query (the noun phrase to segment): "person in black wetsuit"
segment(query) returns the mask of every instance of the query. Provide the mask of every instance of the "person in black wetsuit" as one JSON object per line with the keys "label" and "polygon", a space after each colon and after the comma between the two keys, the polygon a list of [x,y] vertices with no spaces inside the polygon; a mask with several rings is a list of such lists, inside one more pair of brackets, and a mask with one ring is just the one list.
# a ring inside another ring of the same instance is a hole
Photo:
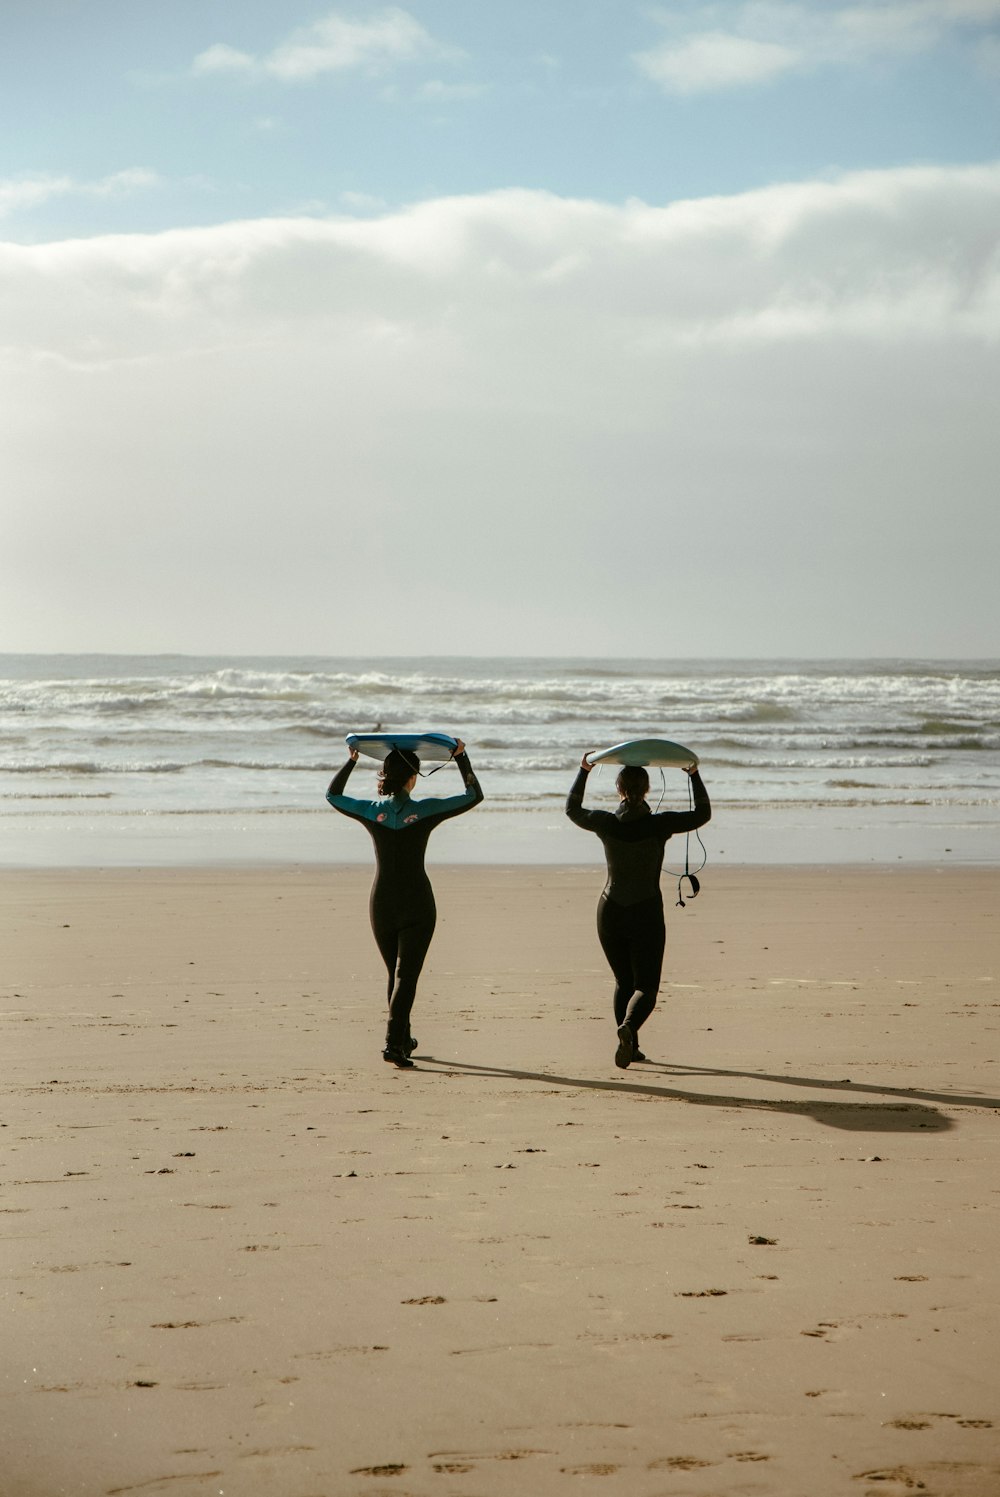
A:
{"label": "person in black wetsuit", "polygon": [[379,801],[357,800],[343,793],[358,756],[356,749],[331,781],[326,798],[335,809],[363,824],[372,837],[377,862],[369,906],[373,934],[388,972],[389,1014],[383,1058],[401,1068],[413,1067],[410,1056],[417,1045],[410,1032],[410,1016],[418,980],[436,925],[436,907],[432,888],[424,866],[424,856],[430,832],[443,821],[470,810],[485,799],[460,739],[452,755],[466,786],[460,795],[416,801],[410,798],[420,766],[418,756],[393,749],[385,759],[378,781]]}
{"label": "person in black wetsuit", "polygon": [[598,936],[615,979],[613,1006],[618,1038],[615,1064],[624,1070],[635,1060],[646,1059],[638,1047],[638,1031],[655,1007],[660,982],[665,941],[665,929],[660,879],[666,841],[675,833],[695,830],[708,822],[711,816],[710,798],[696,768],[689,770],[694,802],[691,811],[652,813],[646,801],[650,780],[644,767],[624,766],[615,783],[622,801],[616,813],[583,808],[583,794],[592,765],[586,754],[567,798],[566,814],[578,826],[597,834],[603,843],[608,873],[597,911]]}

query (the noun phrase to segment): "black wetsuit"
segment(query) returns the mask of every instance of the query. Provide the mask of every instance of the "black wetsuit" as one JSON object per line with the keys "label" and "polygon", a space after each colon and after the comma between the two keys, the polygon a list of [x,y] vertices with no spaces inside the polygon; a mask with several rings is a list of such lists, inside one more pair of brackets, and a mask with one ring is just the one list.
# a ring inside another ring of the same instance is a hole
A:
{"label": "black wetsuit", "polygon": [[410,1038],[409,1021],[419,975],[434,932],[437,914],[433,891],[424,866],[424,856],[430,832],[443,821],[473,808],[485,798],[465,753],[454,756],[466,787],[462,795],[414,801],[406,792],[375,801],[354,799],[342,794],[355,763],[352,758],[338,771],[327,792],[327,801],[341,813],[361,822],[374,840],[376,871],[369,904],[373,934],[388,972],[389,1015],[386,1039],[387,1049],[406,1048]]}
{"label": "black wetsuit", "polygon": [[624,802],[617,812],[584,809],[582,800],[589,772],[581,767],[567,798],[566,813],[575,824],[600,836],[604,848],[609,876],[598,903],[597,926],[600,942],[615,978],[614,1013],[617,1027],[627,1022],[637,1032],[655,1006],[660,982],[665,941],[665,929],[660,879],[666,841],[674,834],[694,830],[708,822],[712,814],[708,793],[697,771],[690,776],[695,801],[691,811],[652,813],[645,801],[633,807]]}

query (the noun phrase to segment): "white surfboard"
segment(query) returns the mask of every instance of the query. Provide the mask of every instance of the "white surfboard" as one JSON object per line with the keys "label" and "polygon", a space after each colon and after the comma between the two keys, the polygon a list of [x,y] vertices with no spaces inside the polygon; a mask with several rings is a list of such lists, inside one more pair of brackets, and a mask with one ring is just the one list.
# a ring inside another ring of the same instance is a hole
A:
{"label": "white surfboard", "polygon": [[635,766],[661,766],[685,769],[697,766],[699,757],[686,747],[665,739],[647,738],[627,741],[604,750],[588,754],[590,762]]}

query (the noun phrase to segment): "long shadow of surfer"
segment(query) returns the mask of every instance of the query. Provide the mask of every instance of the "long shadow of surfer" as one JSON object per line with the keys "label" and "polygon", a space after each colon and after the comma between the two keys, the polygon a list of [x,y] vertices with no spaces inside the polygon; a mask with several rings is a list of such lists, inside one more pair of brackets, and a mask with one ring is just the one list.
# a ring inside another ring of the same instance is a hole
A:
{"label": "long shadow of surfer", "polygon": [[[422,1053],[415,1057],[421,1067],[433,1067],[445,1074],[506,1078],[564,1086],[644,1096],[732,1110],[750,1110],[804,1117],[845,1131],[899,1133],[921,1130],[948,1131],[955,1124],[938,1110],[913,1099],[922,1094],[892,1088],[860,1087],[856,1090],[888,1092],[905,1100],[882,1103],[871,1102],[771,1099],[685,1090],[675,1087],[620,1080],[599,1080],[566,1076],[552,1072],[538,1072],[441,1059]],[[662,1067],[671,1073],[731,1076],[828,1088],[844,1084],[816,1079],[773,1076],[763,1073],[719,1071],[690,1067]],[[926,1094],[953,1105],[997,1106],[992,1100]]]}
{"label": "long shadow of surfer", "polygon": [[670,1066],[662,1065],[657,1067],[674,1075],[729,1077],[753,1079],[787,1085],[826,1089],[837,1089],[849,1087],[852,1093],[876,1094],[911,1101],[935,1102],[954,1107],[972,1107],[990,1110],[1000,1110],[1000,1099],[983,1095],[973,1095],[905,1087],[858,1083],[848,1080],[831,1081],[819,1078],[705,1067],[676,1063]]}

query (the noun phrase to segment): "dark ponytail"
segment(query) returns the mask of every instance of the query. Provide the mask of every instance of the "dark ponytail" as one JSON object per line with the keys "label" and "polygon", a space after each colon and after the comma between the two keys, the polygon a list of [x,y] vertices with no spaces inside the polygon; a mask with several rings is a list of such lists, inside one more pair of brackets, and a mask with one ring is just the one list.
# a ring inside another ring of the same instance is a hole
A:
{"label": "dark ponytail", "polygon": [[392,749],[385,759],[377,781],[377,793],[383,797],[391,797],[401,792],[412,777],[419,772],[420,764],[418,756],[414,753],[403,753],[397,749]]}
{"label": "dark ponytail", "polygon": [[649,777],[646,769],[640,766],[626,765],[619,773],[616,779],[616,787],[622,799],[628,802],[630,806],[639,805],[644,799],[649,790]]}

